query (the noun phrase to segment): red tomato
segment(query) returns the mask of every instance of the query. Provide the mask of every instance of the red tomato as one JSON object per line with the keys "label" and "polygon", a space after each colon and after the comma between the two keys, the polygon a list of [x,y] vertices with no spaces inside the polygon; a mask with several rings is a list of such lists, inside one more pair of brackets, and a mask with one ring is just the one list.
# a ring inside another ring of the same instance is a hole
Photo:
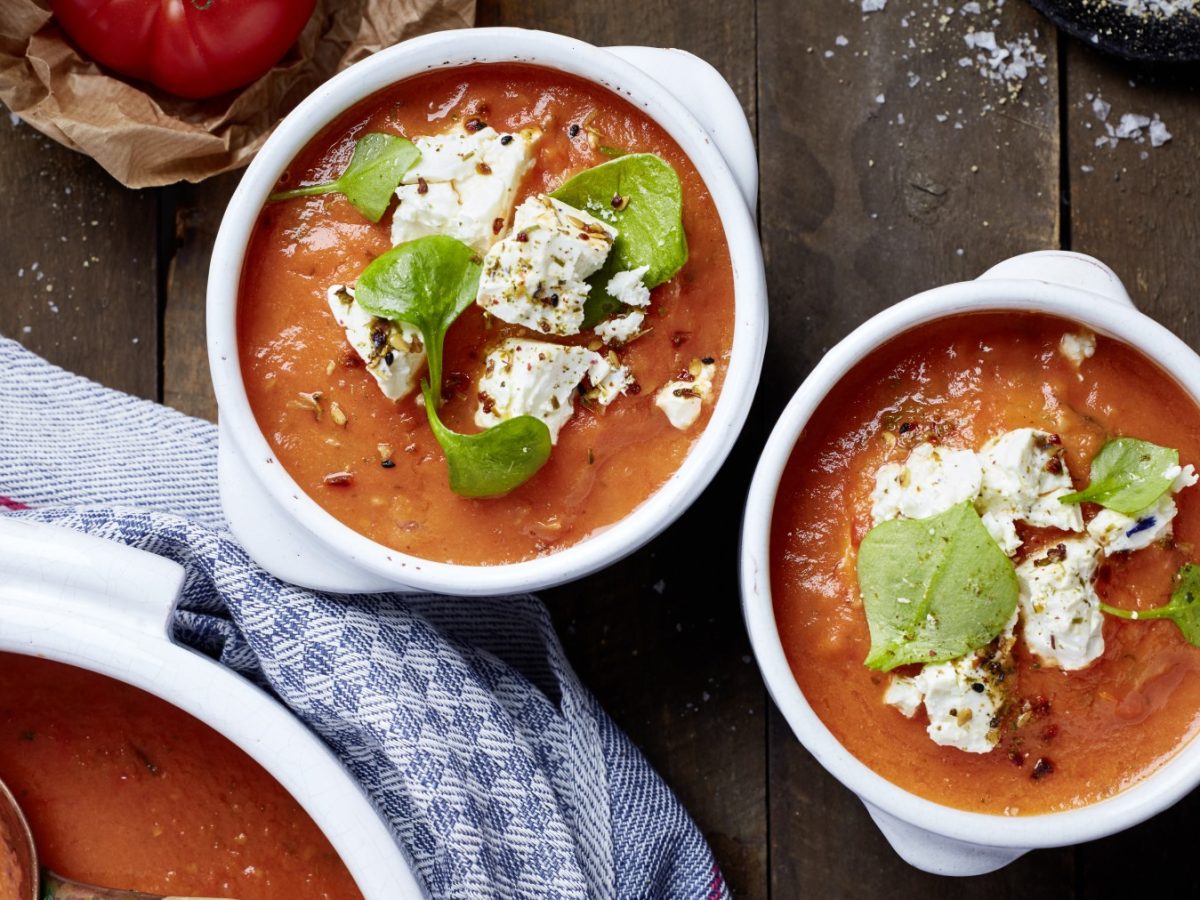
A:
{"label": "red tomato", "polygon": [[93,60],[128,76],[150,82],[171,93],[188,98],[212,97],[252,82],[268,71],[293,44],[314,10],[315,0],[53,0],[52,9],[60,25]]}

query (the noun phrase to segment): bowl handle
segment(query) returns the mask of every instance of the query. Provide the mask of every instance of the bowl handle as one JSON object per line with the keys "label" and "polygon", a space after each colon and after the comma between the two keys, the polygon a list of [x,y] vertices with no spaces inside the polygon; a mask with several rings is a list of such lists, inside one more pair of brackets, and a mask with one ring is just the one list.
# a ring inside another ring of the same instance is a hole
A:
{"label": "bowl handle", "polygon": [[703,59],[683,50],[632,46],[605,47],[609,52],[634,65],[664,86],[701,124],[730,168],[752,214],[756,212],[758,184],[758,164],[752,135],[740,102],[730,86],[715,68]]}
{"label": "bowl handle", "polygon": [[1112,302],[1130,307],[1135,305],[1118,277],[1107,265],[1091,256],[1070,251],[1048,250],[1022,254],[1003,261],[979,276],[979,280],[1034,280],[1085,291]]}
{"label": "bowl handle", "polygon": [[286,582],[310,589],[333,593],[375,593],[409,590],[400,583],[387,580],[353,564],[351,560],[336,555],[283,511],[250,471],[223,422],[219,422],[218,477],[222,507],[231,531],[254,561],[270,574]]}
{"label": "bowl handle", "polygon": [[923,871],[943,876],[970,876],[986,874],[1004,867],[1029,851],[1028,849],[991,847],[964,842],[929,832],[903,821],[864,801],[867,811],[894,850],[909,864]]}
{"label": "bowl handle", "polygon": [[40,613],[121,623],[125,626],[166,640],[168,622],[183,584],[184,571],[178,563],[152,553],[62,527],[9,516],[0,516],[0,602],[27,606],[34,597]]}

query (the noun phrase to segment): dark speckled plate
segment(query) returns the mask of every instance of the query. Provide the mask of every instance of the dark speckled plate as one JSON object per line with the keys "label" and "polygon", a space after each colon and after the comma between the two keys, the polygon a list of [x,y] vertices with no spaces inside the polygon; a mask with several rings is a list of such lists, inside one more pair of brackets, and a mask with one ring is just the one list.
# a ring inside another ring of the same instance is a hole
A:
{"label": "dark speckled plate", "polygon": [[1200,61],[1200,0],[1192,10],[1182,10],[1169,17],[1148,13],[1140,16],[1130,14],[1126,8],[1111,0],[1030,0],[1031,4],[1063,31],[1100,50],[1132,60],[1179,63]]}

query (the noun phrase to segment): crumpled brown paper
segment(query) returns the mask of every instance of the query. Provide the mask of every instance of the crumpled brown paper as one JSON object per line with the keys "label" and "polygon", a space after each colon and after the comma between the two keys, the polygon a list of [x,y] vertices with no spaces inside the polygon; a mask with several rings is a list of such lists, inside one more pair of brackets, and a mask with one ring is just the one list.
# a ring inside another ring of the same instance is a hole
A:
{"label": "crumpled brown paper", "polygon": [[0,0],[0,99],[23,120],[63,145],[90,155],[123,184],[136,188],[199,180],[247,164],[279,119],[332,74],[380,49],[425,32],[473,25],[476,0],[317,0],[315,12],[289,54],[259,80],[236,92],[209,100],[179,99],[147,84],[127,82],[79,55],[52,18],[48,0]]}

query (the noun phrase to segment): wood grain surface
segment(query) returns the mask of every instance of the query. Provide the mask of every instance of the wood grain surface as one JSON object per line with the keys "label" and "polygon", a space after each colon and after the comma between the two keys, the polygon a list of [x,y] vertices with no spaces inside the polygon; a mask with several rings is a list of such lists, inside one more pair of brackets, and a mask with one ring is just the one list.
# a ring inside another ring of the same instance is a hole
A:
{"label": "wood grain surface", "polygon": [[[964,881],[934,878],[908,867],[891,851],[858,802],[803,750],[766,696],[742,628],[736,583],[737,537],[742,502],[758,449],[787,398],[825,351],[873,313],[919,290],[976,276],[998,261],[1027,250],[1066,246],[1104,258],[1123,277],[1140,307],[1200,347],[1195,306],[1200,97],[1190,73],[1155,73],[1110,61],[1058,36],[1024,4],[984,2],[985,18],[974,22],[951,6],[897,0],[869,16],[849,0],[639,0],[589,4],[528,0],[481,0],[478,24],[540,27],[603,45],[642,44],[685,48],[711,61],[735,88],[759,143],[762,177],[760,219],[771,301],[771,337],[760,395],[736,452],[701,500],[658,540],[604,573],[545,595],[569,656],[583,679],[678,794],[708,836],[736,897],[948,897],[973,889],[1020,897],[1104,896],[1141,887],[1144,872],[1179,850],[1176,836],[1200,821],[1198,796],[1118,839],[1032,854],[997,874]],[[0,304],[0,331],[75,372],[202,417],[215,418],[204,347],[204,287],[213,237],[239,175],[152,191],[126,191],[93,164],[19,125],[0,122],[0,268],[7,286]],[[1016,83],[993,80],[971,63],[967,34],[987,27],[1001,40],[1026,41],[1045,57]],[[1164,148],[1131,141],[1097,148],[1105,127],[1094,109],[1097,95],[1111,105],[1113,122],[1126,112],[1160,115],[1175,136]]]}

